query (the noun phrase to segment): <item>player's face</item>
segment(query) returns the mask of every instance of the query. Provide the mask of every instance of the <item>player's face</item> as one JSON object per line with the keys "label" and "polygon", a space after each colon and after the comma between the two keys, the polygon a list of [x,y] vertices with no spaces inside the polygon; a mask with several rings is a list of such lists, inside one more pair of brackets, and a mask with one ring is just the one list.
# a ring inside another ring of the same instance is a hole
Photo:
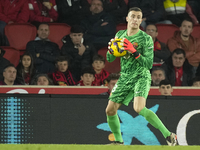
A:
{"label": "player's face", "polygon": [[128,23],[128,27],[134,29],[139,29],[139,27],[142,21],[142,12],[138,11],[130,11],[128,14],[127,18],[126,16],[126,20]]}
{"label": "player's face", "polygon": [[47,39],[50,33],[49,28],[49,26],[45,24],[41,24],[38,29],[37,34],[38,32],[38,37],[42,39]]}
{"label": "player's face", "polygon": [[107,86],[108,86],[109,91],[111,92],[113,88],[117,82],[119,80],[110,80],[110,81]]}
{"label": "player's face", "polygon": [[154,42],[156,38],[158,34],[158,33],[155,26],[153,25],[148,25],[146,28],[146,33],[152,37],[152,38]]}
{"label": "player's face", "polygon": [[37,85],[49,85],[49,81],[48,80],[45,76],[41,76],[38,78]]}
{"label": "player's face", "polygon": [[25,68],[29,68],[31,64],[31,57],[27,55],[24,55],[22,59],[22,64],[24,67]]}
{"label": "player's face", "polygon": [[14,82],[16,78],[17,70],[13,67],[8,67],[8,69],[7,67],[3,73],[4,80],[6,80],[10,82]]}
{"label": "player's face", "polygon": [[172,60],[173,66],[178,68],[182,67],[185,61],[185,58],[183,54],[178,54],[174,53],[172,57]]}
{"label": "player's face", "polygon": [[161,94],[162,95],[167,96],[171,96],[171,94],[173,91],[173,90],[170,84],[168,85],[162,85],[159,87],[159,91]]}
{"label": "player's face", "polygon": [[158,86],[160,82],[160,81],[165,79],[165,76],[162,70],[156,70],[154,71],[153,71],[151,76],[152,80],[154,86]]}
{"label": "player's face", "polygon": [[93,14],[97,14],[103,11],[103,5],[101,1],[99,0],[92,0],[90,8],[90,10],[92,13]]}
{"label": "player's face", "polygon": [[105,65],[103,61],[95,60],[92,65],[94,68],[94,70],[100,71],[101,70],[105,67]]}
{"label": "player's face", "polygon": [[83,33],[72,33],[71,32],[70,37],[74,45],[80,45],[81,43],[81,41],[83,37]]}
{"label": "player's face", "polygon": [[193,30],[192,23],[188,21],[183,21],[180,28],[181,34],[182,36],[187,37],[191,34]]}
{"label": "player's face", "polygon": [[57,63],[57,65],[58,71],[63,72],[63,73],[67,71],[68,67],[68,62],[66,61],[61,61]]}
{"label": "player's face", "polygon": [[82,77],[81,75],[81,80],[82,80],[84,85],[87,86],[91,86],[93,81],[94,81],[95,77],[94,78],[93,74],[85,73],[85,75],[84,73]]}

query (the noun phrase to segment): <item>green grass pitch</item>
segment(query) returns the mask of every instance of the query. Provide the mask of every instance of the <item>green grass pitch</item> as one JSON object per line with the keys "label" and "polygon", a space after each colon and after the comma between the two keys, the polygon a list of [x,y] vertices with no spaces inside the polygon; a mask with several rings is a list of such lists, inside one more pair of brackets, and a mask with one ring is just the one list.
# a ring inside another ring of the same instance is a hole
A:
{"label": "green grass pitch", "polygon": [[129,146],[123,145],[87,145],[65,144],[67,145],[59,144],[61,145],[57,144],[0,144],[0,150],[200,150],[200,146],[177,146],[173,147],[167,146],[153,146],[135,145],[127,145]]}

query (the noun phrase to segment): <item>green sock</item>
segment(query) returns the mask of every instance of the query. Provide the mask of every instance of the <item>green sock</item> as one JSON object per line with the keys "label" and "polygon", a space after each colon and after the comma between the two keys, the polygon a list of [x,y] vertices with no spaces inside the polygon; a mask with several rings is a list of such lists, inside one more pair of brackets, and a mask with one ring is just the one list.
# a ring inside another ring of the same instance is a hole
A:
{"label": "green sock", "polygon": [[115,139],[115,141],[123,142],[123,141],[120,128],[120,123],[118,115],[117,114],[113,116],[108,116],[107,114],[107,121],[109,126],[111,130],[114,135]]}
{"label": "green sock", "polygon": [[169,136],[170,136],[171,133],[170,132],[164,125],[158,117],[154,112],[150,110],[145,107],[140,111],[140,112],[139,114],[143,116],[150,124],[161,131],[161,132],[165,138]]}

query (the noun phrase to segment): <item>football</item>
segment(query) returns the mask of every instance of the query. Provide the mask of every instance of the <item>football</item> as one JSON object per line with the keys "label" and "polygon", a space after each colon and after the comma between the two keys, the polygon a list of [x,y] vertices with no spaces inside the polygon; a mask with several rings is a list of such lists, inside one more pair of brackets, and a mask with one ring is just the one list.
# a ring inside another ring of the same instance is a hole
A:
{"label": "football", "polygon": [[114,55],[116,57],[121,57],[125,55],[126,55],[127,51],[122,49],[122,47],[121,43],[124,43],[120,41],[122,40],[120,39],[116,39],[112,41],[110,46],[110,50],[109,48],[110,53]]}

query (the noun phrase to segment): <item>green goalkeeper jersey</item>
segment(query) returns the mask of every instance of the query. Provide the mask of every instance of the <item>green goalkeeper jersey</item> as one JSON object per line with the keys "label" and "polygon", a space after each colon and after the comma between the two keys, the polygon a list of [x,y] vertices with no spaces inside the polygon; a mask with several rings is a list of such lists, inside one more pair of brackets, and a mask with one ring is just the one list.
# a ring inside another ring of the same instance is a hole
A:
{"label": "green goalkeeper jersey", "polygon": [[[139,74],[143,76],[148,76],[148,78],[150,74],[149,71],[152,67],[153,63],[153,58],[154,54],[153,50],[154,48],[154,44],[152,39],[151,36],[140,30],[136,34],[131,36],[127,36],[127,30],[122,30],[118,31],[115,37],[117,37],[121,39],[124,38],[128,39],[133,45],[134,47],[141,55],[136,59],[133,54],[132,54],[128,52],[127,53],[126,55],[120,58],[121,63],[121,73],[127,74],[132,74],[136,75]],[[107,60],[110,62],[114,61],[116,57],[111,54],[108,51],[107,54]]]}

